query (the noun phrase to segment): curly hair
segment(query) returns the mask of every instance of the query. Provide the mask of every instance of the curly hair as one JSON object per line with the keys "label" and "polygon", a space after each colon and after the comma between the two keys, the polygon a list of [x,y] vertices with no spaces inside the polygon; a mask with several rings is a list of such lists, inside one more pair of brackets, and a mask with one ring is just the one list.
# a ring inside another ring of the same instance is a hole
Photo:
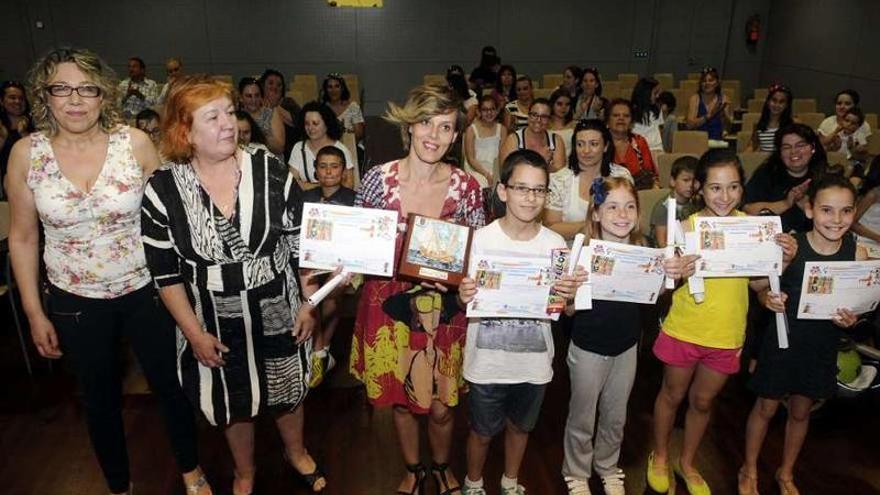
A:
{"label": "curly hair", "polygon": [[194,151],[189,139],[189,134],[192,128],[193,120],[193,113],[199,108],[209,102],[218,98],[225,97],[229,98],[230,102],[235,103],[234,92],[232,85],[226,82],[201,74],[186,76],[173,85],[166,99],[164,113],[164,119],[161,124],[162,138],[160,145],[160,151],[165,158],[174,163],[183,163],[191,159]]}
{"label": "curly hair", "polygon": [[52,50],[39,60],[31,69],[28,76],[29,99],[31,103],[31,115],[35,128],[51,136],[57,135],[58,125],[48,103],[50,97],[47,86],[56,73],[59,65],[63,63],[73,63],[94,84],[100,88],[101,101],[99,122],[102,130],[109,133],[122,122],[121,113],[117,103],[117,91],[118,79],[112,68],[96,54],[86,49],[66,47]]}
{"label": "curly hair", "polygon": [[[307,113],[314,112],[319,114],[326,127],[326,133],[329,138],[335,140],[340,140],[343,134],[344,130],[342,126],[330,107],[318,101],[312,101],[305,104],[302,109],[296,117],[294,128],[305,131],[305,118]],[[307,140],[308,136],[304,136],[302,140]]]}
{"label": "curly hair", "polygon": [[406,103],[402,106],[389,102],[388,110],[384,116],[385,120],[399,127],[404,150],[409,151],[410,142],[409,127],[414,124],[421,122],[435,116],[455,112],[456,116],[455,132],[460,133],[465,123],[465,115],[460,111],[461,103],[460,97],[451,89],[445,86],[433,85],[420,85],[410,91]]}

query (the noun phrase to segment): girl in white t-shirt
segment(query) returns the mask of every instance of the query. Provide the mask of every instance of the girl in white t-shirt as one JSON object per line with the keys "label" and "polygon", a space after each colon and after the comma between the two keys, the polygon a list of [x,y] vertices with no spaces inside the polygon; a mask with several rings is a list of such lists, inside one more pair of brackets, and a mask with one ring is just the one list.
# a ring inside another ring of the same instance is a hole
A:
{"label": "girl in white t-shirt", "polygon": [[651,151],[663,152],[663,144],[661,130],[664,121],[657,103],[657,98],[661,91],[661,86],[655,78],[645,77],[639,80],[633,89],[631,97],[633,126],[632,132],[645,138]]}

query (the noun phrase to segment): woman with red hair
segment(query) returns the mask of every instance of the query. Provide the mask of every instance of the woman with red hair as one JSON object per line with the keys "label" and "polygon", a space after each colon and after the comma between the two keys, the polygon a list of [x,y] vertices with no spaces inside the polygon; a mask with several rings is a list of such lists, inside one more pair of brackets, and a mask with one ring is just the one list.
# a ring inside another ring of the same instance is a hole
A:
{"label": "woman with red hair", "polygon": [[161,152],[173,163],[150,178],[144,195],[141,222],[147,263],[161,298],[178,324],[178,371],[185,393],[211,424],[223,426],[235,465],[233,493],[239,495],[252,493],[255,475],[253,418],[262,412],[272,412],[285,446],[285,457],[313,492],[322,492],[327,479],[303,446],[303,402],[308,390],[312,332],[317,323],[315,308],[302,300],[317,289],[312,280],[298,275],[296,264],[302,203],[301,191],[287,167],[265,150],[248,150],[237,147],[237,125],[232,86],[205,76],[193,76],[176,84],[167,98]]}

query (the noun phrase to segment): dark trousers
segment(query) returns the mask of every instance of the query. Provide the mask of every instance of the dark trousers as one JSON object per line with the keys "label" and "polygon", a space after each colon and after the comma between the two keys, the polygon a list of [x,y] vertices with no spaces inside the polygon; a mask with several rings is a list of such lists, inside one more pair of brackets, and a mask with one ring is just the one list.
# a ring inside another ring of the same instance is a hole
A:
{"label": "dark trousers", "polygon": [[164,416],[166,428],[179,469],[184,473],[197,468],[196,431],[192,409],[178,382],[176,367],[176,351],[174,323],[152,286],[148,286],[112,300],[80,297],[52,286],[50,302],[50,317],[58,333],[62,350],[72,363],[82,393],[92,445],[111,492],[116,493],[127,491],[131,482],[122,415],[121,369],[119,355],[121,337],[125,336],[130,343],[152,390],[159,399]]}

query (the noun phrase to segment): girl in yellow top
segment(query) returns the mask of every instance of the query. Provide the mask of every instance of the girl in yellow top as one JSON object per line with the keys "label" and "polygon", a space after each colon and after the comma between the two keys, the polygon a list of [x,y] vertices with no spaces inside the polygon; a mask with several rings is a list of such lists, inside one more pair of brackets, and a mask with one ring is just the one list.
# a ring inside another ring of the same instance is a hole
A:
{"label": "girl in yellow top", "polygon": [[[694,456],[707,426],[713,400],[726,382],[728,376],[739,371],[741,349],[745,336],[749,278],[713,278],[705,280],[705,297],[703,302],[696,304],[686,282],[674,292],[672,306],[654,346],[654,354],[665,364],[663,382],[655,403],[654,414],[654,430],[655,450],[649,455],[647,473],[648,483],[655,492],[666,493],[669,488],[669,440],[678,406],[687,394],[689,401],[680,460],[674,467],[676,472],[685,482],[692,495],[710,495],[710,489],[693,465]],[[744,173],[738,156],[726,150],[710,150],[701,157],[696,172],[696,180],[704,202],[704,208],[687,219],[683,224],[684,230],[693,230],[694,219],[699,216],[736,216],[744,214],[736,209],[742,200]],[[785,263],[795,255],[797,244],[789,234],[779,234],[775,240],[783,249]]]}

